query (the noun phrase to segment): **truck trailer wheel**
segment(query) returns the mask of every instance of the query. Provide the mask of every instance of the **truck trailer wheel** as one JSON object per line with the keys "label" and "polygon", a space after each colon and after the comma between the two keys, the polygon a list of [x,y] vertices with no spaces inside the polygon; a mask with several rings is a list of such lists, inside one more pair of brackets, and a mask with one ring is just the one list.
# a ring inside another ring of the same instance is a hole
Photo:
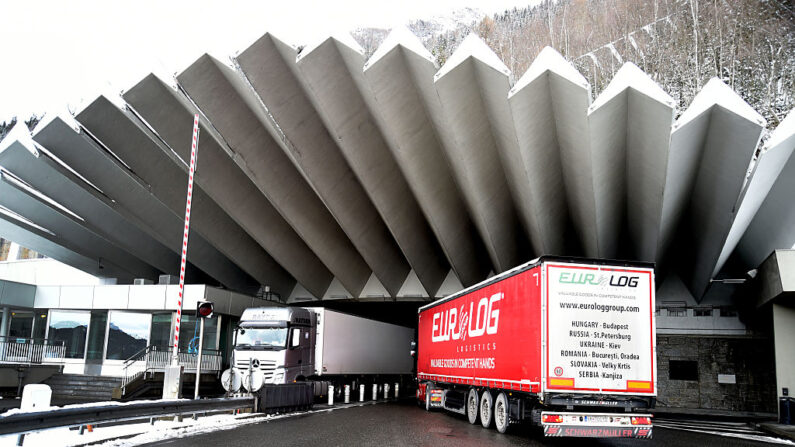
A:
{"label": "truck trailer wheel", "polygon": [[480,401],[480,417],[481,423],[484,428],[489,428],[492,422],[493,406],[493,401],[491,393],[488,389],[484,389]]}
{"label": "truck trailer wheel", "polygon": [[477,423],[478,419],[478,412],[479,398],[477,390],[475,388],[471,388],[467,396],[466,407],[466,412],[469,423],[473,425]]}
{"label": "truck trailer wheel", "polygon": [[506,432],[510,423],[510,410],[508,397],[504,392],[500,392],[495,400],[493,414],[494,412],[494,421],[498,432],[502,433]]}

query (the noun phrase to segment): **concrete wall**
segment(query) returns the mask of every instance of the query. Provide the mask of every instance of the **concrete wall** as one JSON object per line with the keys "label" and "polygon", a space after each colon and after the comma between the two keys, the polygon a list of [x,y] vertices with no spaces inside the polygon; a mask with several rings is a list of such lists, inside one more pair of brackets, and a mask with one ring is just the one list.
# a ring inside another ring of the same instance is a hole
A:
{"label": "concrete wall", "polygon": [[789,388],[789,396],[795,395],[795,348],[792,347],[795,340],[795,308],[785,306],[778,304],[773,304],[773,316],[775,347],[775,351],[776,395],[781,396],[783,387]]}
{"label": "concrete wall", "polygon": [[20,260],[0,262],[0,280],[20,282],[37,285],[95,285],[100,284],[100,279],[75,268],[52,259],[31,259],[29,260]]}
{"label": "concrete wall", "polygon": [[[696,408],[741,411],[766,412],[776,412],[776,407],[773,342],[766,338],[736,337],[702,337],[671,335],[657,335],[658,386],[658,407]],[[689,360],[698,362],[698,381],[670,380],[669,360]],[[730,381],[733,374],[735,383],[719,383],[719,374],[723,376],[724,381]],[[790,351],[790,358],[795,359]]]}

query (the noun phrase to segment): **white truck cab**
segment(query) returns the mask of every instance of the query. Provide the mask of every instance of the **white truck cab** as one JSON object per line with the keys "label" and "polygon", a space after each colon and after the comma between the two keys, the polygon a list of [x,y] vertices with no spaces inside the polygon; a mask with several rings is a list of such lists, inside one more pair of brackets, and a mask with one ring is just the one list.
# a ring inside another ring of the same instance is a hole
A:
{"label": "white truck cab", "polygon": [[295,307],[270,307],[268,308],[252,308],[244,310],[235,337],[235,343],[232,364],[233,369],[243,377],[255,371],[261,371],[264,384],[283,384],[302,380],[315,374],[315,342],[317,334],[317,314],[311,310]]}

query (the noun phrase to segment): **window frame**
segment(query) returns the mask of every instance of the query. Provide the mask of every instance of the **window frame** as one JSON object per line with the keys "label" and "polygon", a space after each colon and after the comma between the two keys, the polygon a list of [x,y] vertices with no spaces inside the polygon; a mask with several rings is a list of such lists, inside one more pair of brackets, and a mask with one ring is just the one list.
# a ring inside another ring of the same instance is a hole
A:
{"label": "window frame", "polygon": [[105,332],[105,337],[104,350],[102,358],[103,362],[124,362],[128,359],[107,359],[107,354],[109,345],[110,325],[114,313],[119,313],[143,315],[149,316],[149,326],[146,334],[146,346],[149,347],[151,340],[151,332],[153,313],[149,312],[140,312],[118,309],[116,310],[109,310],[108,315]]}
{"label": "window frame", "polygon": [[90,310],[62,309],[49,309],[47,316],[45,336],[45,340],[49,343],[49,337],[53,312],[84,314],[88,316],[89,320],[87,324],[86,335],[85,341],[83,347],[83,354],[81,358],[69,358],[64,355],[63,362],[66,363],[74,363],[76,364],[85,363],[87,354],[87,350],[90,334]]}

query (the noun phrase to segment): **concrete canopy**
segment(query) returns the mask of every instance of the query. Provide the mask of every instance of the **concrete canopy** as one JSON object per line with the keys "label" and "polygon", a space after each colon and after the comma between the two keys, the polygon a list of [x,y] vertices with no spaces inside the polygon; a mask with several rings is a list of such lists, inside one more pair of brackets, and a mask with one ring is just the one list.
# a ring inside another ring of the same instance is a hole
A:
{"label": "concrete canopy", "polygon": [[[178,89],[150,75],[126,92],[119,107],[101,96],[77,115],[77,123],[50,121],[32,139],[26,129],[17,129],[0,144],[0,231],[37,250],[89,272],[129,280],[168,271],[178,252],[184,208],[188,144],[193,112],[200,112],[202,125],[189,261],[202,273],[228,288],[251,293],[266,285],[290,302],[320,299],[403,300],[435,299],[541,254],[623,258],[659,262],[661,284],[667,272],[697,301],[703,298],[711,280],[724,274],[727,258],[736,267],[756,268],[774,250],[795,246],[795,208],[791,200],[795,175],[795,117],[793,113],[774,131],[747,182],[746,176],[765,122],[719,79],[710,81],[675,123],[672,98],[635,65],[626,64],[592,104],[591,87],[572,65],[551,48],[544,49],[517,84],[503,62],[478,38],[470,35],[441,69],[416,37],[404,29],[396,29],[366,64],[362,51],[350,36],[335,36],[300,50],[267,33],[232,60],[232,66],[205,54],[177,76]],[[37,144],[53,155],[35,155]]]}
{"label": "concrete canopy", "polygon": [[[133,173],[144,182],[147,190],[169,209],[178,220],[177,247],[181,246],[181,228],[183,224],[187,173],[171,161],[166,155],[167,150],[130,111],[122,111],[106,99],[99,98],[88,106],[75,117],[96,137],[108,147],[128,165]],[[268,285],[276,292],[286,297],[295,285],[295,280],[280,266],[211,199],[197,184],[194,189],[194,209],[201,209],[201,212],[192,213],[191,229],[202,235],[220,252],[246,272],[260,284]],[[86,163],[91,163],[91,158],[80,158]]]}
{"label": "concrete canopy", "polygon": [[236,58],[242,76],[247,80],[266,109],[271,120],[269,128],[283,149],[313,188],[357,249],[377,279],[391,296],[395,296],[406,277],[410,268],[384,222],[334,140],[311,101],[295,62],[298,55],[298,50],[267,33]]}
{"label": "concrete canopy", "polygon": [[[333,279],[331,274],[293,229],[262,195],[257,188],[239,169],[231,159],[221,138],[216,137],[209,124],[204,124],[201,129],[202,161],[197,163],[195,181],[218,205],[264,248],[286,270],[316,297],[321,297]],[[156,133],[171,150],[166,153],[177,167],[187,170],[185,160],[189,160],[189,145],[184,143],[190,139],[192,124],[184,120],[191,117],[197,110],[184,99],[178,96],[177,92],[153,75],[149,75],[124,94],[124,99],[151,125]]]}
{"label": "concrete canopy", "polygon": [[[484,242],[495,272],[502,272],[528,258],[526,254],[527,239],[519,223],[516,208],[500,158],[497,137],[490,123],[491,102],[484,98],[483,89],[499,89],[501,85],[507,100],[508,84],[508,70],[495,54],[475,35],[469,35],[435,76],[435,85],[446,119],[441,123],[450,162],[476,225]],[[514,187],[521,180],[514,177]]]}
{"label": "concrete canopy", "polygon": [[483,278],[488,269],[488,262],[484,262],[484,249],[473,225],[449,167],[444,150],[431,115],[440,113],[432,79],[438,68],[429,52],[424,48],[418,38],[405,28],[398,28],[393,30],[366,65],[364,72],[376,99],[375,106],[381,119],[385,137],[400,168],[434,232],[451,266],[463,284],[469,286]]}
{"label": "concrete canopy", "polygon": [[352,296],[359,296],[371,272],[362,258],[322,202],[279,146],[271,137],[265,125],[267,117],[252,92],[235,71],[206,54],[178,76],[179,84],[213,124],[233,152],[233,160],[258,188]]}
{"label": "concrete canopy", "polygon": [[313,48],[304,50],[299,56],[297,62],[301,77],[309,88],[311,100],[320,113],[329,132],[335,137],[343,155],[363,186],[427,293],[435,294],[449,269],[439,246],[408,185],[391,153],[372,111],[374,100],[362,72],[365,61],[361,49],[339,38],[328,38]]}

